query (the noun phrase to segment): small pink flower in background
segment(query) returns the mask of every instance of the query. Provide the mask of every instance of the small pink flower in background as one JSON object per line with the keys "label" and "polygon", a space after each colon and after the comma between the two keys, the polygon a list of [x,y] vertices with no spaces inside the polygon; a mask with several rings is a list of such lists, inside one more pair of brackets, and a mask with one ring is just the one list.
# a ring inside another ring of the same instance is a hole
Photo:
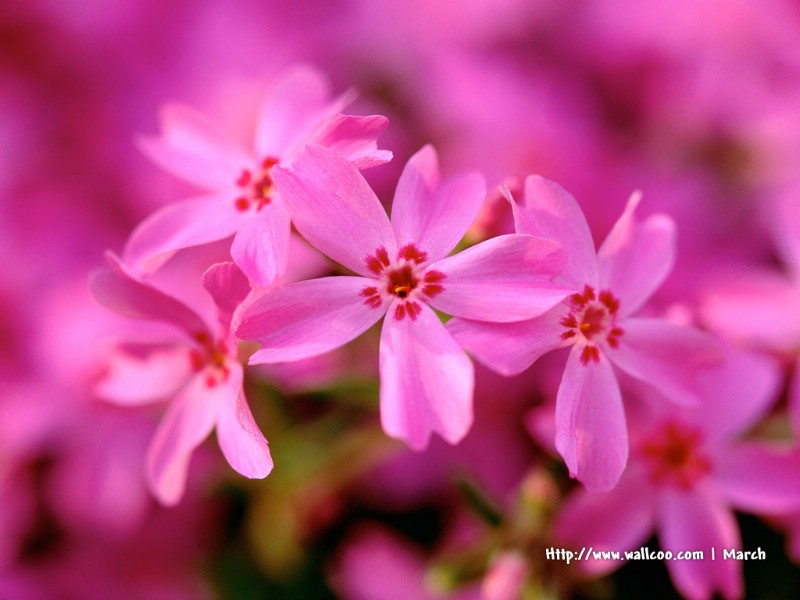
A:
{"label": "small pink flower in background", "polygon": [[[741,437],[762,418],[774,402],[779,382],[779,373],[772,362],[757,355],[729,353],[726,364],[703,375],[700,381],[702,402],[695,407],[676,407],[667,405],[649,389],[641,388],[643,403],[632,419],[631,461],[615,489],[606,494],[590,494],[579,488],[563,505],[554,529],[554,541],[572,547],[623,552],[633,551],[646,542],[655,528],[662,548],[674,553],[703,550],[704,560],[673,560],[665,562],[676,587],[689,599],[707,600],[717,593],[728,599],[742,596],[741,561],[723,560],[722,549],[743,549],[732,509],[768,514],[800,506],[800,453],[795,449]],[[576,564],[586,575],[600,575],[620,567],[623,560],[587,560]],[[716,551],[716,560],[711,559],[711,547]]]}
{"label": "small pink flower in background", "polygon": [[742,346],[778,353],[794,364],[788,392],[789,413],[795,432],[800,432],[800,183],[787,188],[773,204],[769,215],[776,248],[784,270],[736,266],[734,273],[722,272],[710,284],[700,307],[701,317],[707,327],[722,337]]}
{"label": "small pink flower in background", "polygon": [[203,285],[218,306],[219,322],[210,325],[183,303],[134,278],[116,258],[110,256],[111,269],[95,273],[91,283],[94,297],[109,308],[125,316],[173,326],[171,331],[147,334],[127,346],[123,343],[110,358],[106,377],[99,382],[96,394],[121,405],[139,405],[172,396],[172,400],[148,450],[146,462],[147,481],[152,493],[164,504],[175,504],[182,498],[191,453],[215,428],[220,448],[231,466],[241,474],[251,478],[262,478],[268,475],[273,465],[267,443],[254,421],[242,389],[243,369],[236,356],[237,346],[230,327],[238,321],[237,308],[250,293],[250,285],[243,273],[232,263],[216,263],[203,274]]}
{"label": "small pink flower in background", "polygon": [[375,140],[389,122],[384,116],[345,116],[339,112],[351,99],[347,94],[331,102],[327,83],[321,74],[307,67],[298,66],[287,70],[275,80],[265,93],[255,127],[252,150],[247,149],[218,131],[200,115],[188,107],[172,105],[164,109],[162,116],[163,134],[157,138],[143,138],[141,148],[159,165],[178,176],[210,191],[208,195],[167,205],[142,222],[131,235],[125,251],[125,262],[145,271],[156,270],[175,250],[235,236],[230,251],[234,261],[258,287],[270,285],[286,268],[291,221],[271,173],[275,165],[289,165],[306,143],[317,143],[332,149],[361,169],[390,161],[391,152],[377,149]]}
{"label": "small pink flower in background", "polygon": [[386,527],[370,523],[362,523],[353,529],[341,547],[335,561],[331,566],[329,578],[334,589],[344,600],[391,600],[404,599],[425,600],[478,600],[482,598],[479,589],[473,586],[450,593],[436,590],[426,579],[427,558],[423,549]]}
{"label": "small pink flower in background", "polygon": [[525,556],[516,551],[504,551],[494,558],[488,572],[483,580],[481,588],[481,600],[518,600],[521,596],[528,570]]}
{"label": "small pink flower in background", "polygon": [[550,281],[563,267],[563,255],[557,243],[528,235],[499,236],[447,258],[472,223],[484,199],[485,187],[482,177],[472,173],[440,185],[437,154],[427,146],[410,159],[399,180],[389,222],[382,205],[355,167],[328,149],[309,145],[289,170],[275,169],[275,177],[284,199],[295,216],[295,226],[313,246],[359,275],[312,279],[271,290],[248,308],[236,335],[265,345],[250,358],[252,364],[291,361],[323,353],[349,342],[385,316],[380,343],[381,417],[384,431],[418,449],[424,448],[434,430],[450,443],[461,441],[472,423],[473,368],[467,356],[443,326],[433,309],[470,318],[509,322],[529,318],[547,310],[566,296],[567,289]]}
{"label": "small pink flower in background", "polygon": [[597,253],[587,224],[578,203],[563,188],[536,175],[526,179],[524,205],[512,201],[518,233],[547,237],[562,243],[567,253],[567,266],[561,277],[575,292],[565,301],[539,317],[516,323],[488,323],[455,318],[446,326],[456,339],[481,362],[507,376],[522,372],[541,356],[558,348],[572,346],[557,397],[556,424],[556,445],[571,473],[592,491],[607,491],[615,485],[627,462],[628,440],[621,394],[612,365],[662,390],[672,401],[689,404],[697,399],[692,384],[699,370],[718,357],[711,338],[696,330],[681,327],[661,319],[633,317],[669,274],[674,258],[674,224],[667,216],[654,215],[641,222],[634,215],[640,199],[635,194]]}

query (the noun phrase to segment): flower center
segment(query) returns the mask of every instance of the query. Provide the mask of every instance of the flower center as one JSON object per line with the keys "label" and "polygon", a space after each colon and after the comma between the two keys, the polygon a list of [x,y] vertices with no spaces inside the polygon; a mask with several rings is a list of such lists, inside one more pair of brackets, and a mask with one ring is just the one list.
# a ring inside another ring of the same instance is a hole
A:
{"label": "flower center", "polygon": [[205,382],[208,388],[213,387],[226,380],[230,372],[227,362],[228,347],[226,343],[221,340],[215,343],[205,332],[199,332],[192,337],[198,346],[189,350],[189,356],[193,372],[205,371]]}
{"label": "flower center", "polygon": [[597,294],[592,286],[586,285],[582,293],[573,294],[569,299],[570,306],[568,311],[559,323],[567,329],[560,335],[563,340],[570,340],[574,343],[584,344],[581,356],[581,362],[586,365],[591,361],[599,362],[599,351],[598,344],[604,341],[613,349],[619,346],[619,337],[623,335],[624,331],[616,325],[616,317],[619,307],[619,300],[608,290],[601,291]]}
{"label": "flower center", "polygon": [[671,421],[662,425],[660,429],[654,432],[640,445],[639,450],[644,458],[651,478],[654,483],[670,485],[686,490],[691,488],[694,484],[711,470],[711,462],[701,451],[703,437],[700,429],[681,423]]}
{"label": "flower center", "polygon": [[272,201],[272,196],[274,193],[274,184],[271,173],[273,167],[279,163],[278,159],[273,157],[268,157],[262,162],[261,171],[254,173],[247,169],[243,170],[236,182],[241,191],[241,195],[237,197],[234,204],[237,210],[244,212],[249,210],[254,207],[257,212]]}
{"label": "flower center", "polygon": [[435,270],[426,270],[422,265],[427,259],[427,253],[419,250],[411,243],[400,248],[396,261],[391,261],[387,251],[382,247],[378,248],[373,255],[365,257],[365,262],[369,270],[377,276],[378,285],[364,287],[359,294],[365,298],[364,303],[373,308],[378,308],[383,305],[384,300],[397,300],[393,317],[401,321],[407,314],[413,321],[422,310],[417,300],[426,300],[434,297],[444,289],[441,283],[445,278],[444,274]]}

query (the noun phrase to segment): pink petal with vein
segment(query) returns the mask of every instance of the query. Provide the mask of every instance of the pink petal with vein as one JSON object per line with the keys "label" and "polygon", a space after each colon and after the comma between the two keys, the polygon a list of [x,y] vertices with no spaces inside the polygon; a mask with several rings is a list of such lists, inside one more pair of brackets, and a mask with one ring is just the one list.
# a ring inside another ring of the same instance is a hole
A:
{"label": "pink petal with vein", "polygon": [[152,492],[163,504],[173,505],[180,501],[184,491],[188,467],[192,453],[208,436],[212,430],[222,406],[241,391],[242,372],[239,368],[231,370],[231,374],[226,381],[213,387],[208,386],[202,373],[192,378],[173,400],[165,414],[148,449],[146,460],[146,472],[148,484]]}
{"label": "pink petal with vein", "polygon": [[430,308],[423,304],[416,319],[405,318],[400,320],[390,317],[383,322],[380,345],[380,371],[381,385],[380,394],[381,420],[385,433],[405,441],[414,449],[421,450],[427,446],[431,433],[436,432],[451,444],[456,444],[464,437],[471,426],[473,417],[472,402],[474,375],[471,362]]}
{"label": "pink petal with vein", "polygon": [[398,182],[392,206],[392,224],[399,246],[412,243],[418,248],[428,253],[428,260],[437,260],[447,255],[458,243],[476,217],[486,195],[485,182],[482,176],[476,173],[465,175],[440,186],[437,154],[431,145],[427,145],[411,157],[404,169]]}
{"label": "pink petal with vein", "polygon": [[217,425],[217,437],[219,445],[229,464],[238,472],[248,478],[264,478],[270,473],[273,467],[273,463],[267,442],[254,420],[244,394],[240,389],[236,396],[225,397],[226,402],[220,409]]}
{"label": "pink petal with vein", "polygon": [[581,481],[590,493],[608,492],[616,485],[626,465],[628,456],[628,435],[620,390],[611,365],[601,352],[598,362],[590,361],[586,365],[581,362],[581,346],[575,345],[570,353],[558,392],[556,403],[556,447],[565,461],[571,476]]}
{"label": "pink petal with vein", "polygon": [[138,270],[146,273],[155,271],[178,250],[207,243],[233,235],[241,221],[241,216],[235,212],[232,196],[222,193],[168,204],[150,215],[135,228],[128,241],[124,253],[126,262]]}
{"label": "pink petal with vein", "polygon": [[541,356],[563,345],[560,335],[564,329],[560,322],[563,310],[557,307],[536,318],[510,323],[494,323],[456,318],[450,320],[447,324],[447,329],[460,345],[479,361],[502,375],[509,376],[520,373],[529,367]]}
{"label": "pink petal with vein", "polygon": [[705,371],[722,363],[722,355],[714,338],[702,331],[677,325],[661,319],[629,318],[620,323],[624,333],[619,339],[619,347],[607,350],[609,358],[620,369],[652,386],[671,400],[680,404],[696,405],[700,402],[701,391],[699,377]]}
{"label": "pink petal with vein", "polygon": [[561,245],[552,241],[525,235],[512,234],[493,238],[432,264],[432,268],[445,274],[442,291],[429,301],[432,306],[446,313],[469,319],[499,322],[508,322],[528,319],[542,314],[564,299],[572,290],[551,281],[563,268],[565,258]]}
{"label": "pink petal with vein", "polygon": [[[655,526],[655,498],[651,487],[642,471],[628,469],[615,488],[604,494],[591,494],[580,488],[568,498],[559,511],[553,532],[554,540],[566,548],[575,549],[586,547],[596,551],[616,551],[621,553],[634,550],[647,541]],[[579,563],[581,571],[592,576],[598,576],[615,570],[622,565],[619,560],[590,560]]]}
{"label": "pink petal with vein", "polygon": [[178,349],[167,348],[154,350],[142,356],[136,356],[120,351],[116,352],[110,356],[106,365],[106,371],[94,390],[98,397],[122,405],[138,405],[172,397],[187,379],[191,372],[190,360],[187,350],[183,347]]}
{"label": "pink petal with vein", "polygon": [[796,309],[800,304],[800,285],[790,281],[782,274],[775,272],[738,269],[724,281],[716,283],[705,296],[700,309],[704,323],[714,332],[734,342],[754,347],[794,352],[800,340],[800,311]]}
{"label": "pink petal with vein", "polygon": [[215,263],[202,274],[202,285],[212,297],[219,311],[223,326],[227,330],[234,312],[250,293],[251,289],[250,282],[241,270],[233,262]]}
{"label": "pink petal with vein", "polygon": [[273,170],[274,179],[296,227],[306,240],[326,255],[357,273],[367,276],[371,275],[365,260],[383,246],[393,260],[398,250],[389,220],[380,202],[361,174],[352,164],[329,149],[310,145],[298,156],[290,171],[277,167]]}
{"label": "pink petal with vein", "polygon": [[231,255],[234,261],[257,287],[267,287],[273,284],[285,271],[288,259],[288,251],[291,226],[289,217],[281,202],[274,201],[254,214],[250,214],[242,220],[231,247]]}
{"label": "pink petal with vein", "polygon": [[309,138],[308,143],[313,143],[331,149],[352,163],[357,169],[365,169],[385,163],[391,160],[392,152],[388,150],[381,150],[377,148],[377,138],[385,129],[390,122],[386,117],[378,115],[364,116],[354,116],[337,114],[323,122]]}
{"label": "pink petal with vein", "polygon": [[94,272],[90,279],[90,289],[95,299],[103,305],[115,312],[128,317],[156,321],[178,326],[191,335],[201,331],[206,331],[207,327],[195,312],[177,300],[133,278],[124,268],[119,259],[109,252],[106,256],[112,268]]}
{"label": "pink petal with vein", "polygon": [[304,65],[288,68],[274,80],[266,92],[261,106],[255,134],[255,154],[263,159],[270,156],[282,159],[301,142],[324,117],[334,111],[338,106],[329,101],[330,92],[327,80],[319,71]]}
{"label": "pink petal with vein", "polygon": [[597,287],[597,263],[594,242],[583,212],[573,196],[556,183],[532,174],[525,181],[525,191],[523,203],[519,203],[510,198],[513,210],[517,232],[555,240],[564,246],[567,261],[563,275],[566,281],[577,287],[587,284]]}
{"label": "pink petal with vein", "polygon": [[760,513],[781,513],[800,510],[800,462],[800,451],[784,448],[770,447],[765,444],[751,443],[743,443],[736,447],[727,446],[715,457],[714,466],[715,483],[724,495],[727,502],[744,511]]}
{"label": "pink petal with vein", "polygon": [[321,354],[342,346],[364,332],[381,318],[386,311],[385,307],[374,308],[366,304],[361,293],[364,288],[378,283],[374,280],[357,277],[328,277],[288,284],[271,290],[252,304],[244,313],[241,324],[236,333],[238,338],[261,342],[264,346],[250,358],[250,364],[272,363],[296,360]]}
{"label": "pink petal with vein", "polygon": [[599,284],[601,288],[610,289],[620,300],[620,318],[633,314],[643,305],[661,284],[672,269],[675,257],[676,234],[674,221],[665,215],[654,215],[639,223],[634,216],[639,202],[639,194],[634,194],[629,201],[623,214],[616,223],[598,251]]}
{"label": "pink petal with vein", "polygon": [[[703,424],[703,428],[710,441],[718,443],[722,440],[733,440],[754,427],[765,415],[775,403],[782,383],[782,375],[775,361],[771,358],[759,354],[724,349],[724,363],[704,371],[698,378],[702,400],[694,410],[695,420]],[[735,406],[736,410],[731,410],[731,406]]]}
{"label": "pink petal with vein", "polygon": [[173,104],[165,107],[161,114],[162,135],[158,137],[143,137],[138,140],[139,147],[146,155],[164,169],[185,180],[210,190],[221,190],[233,187],[242,170],[251,166],[253,159],[245,149],[218,131],[201,115],[189,107]]}
{"label": "pink petal with vein", "polygon": [[721,560],[721,549],[741,548],[737,524],[732,514],[722,503],[713,491],[705,487],[700,487],[689,493],[668,488],[663,489],[659,509],[659,544],[665,551],[670,550],[676,557],[678,552],[701,550],[708,554],[713,546],[718,554],[713,562],[709,556],[703,560],[676,560],[666,561],[667,567],[678,590],[690,600],[708,600],[717,592],[729,599],[742,597],[741,563],[734,560]]}

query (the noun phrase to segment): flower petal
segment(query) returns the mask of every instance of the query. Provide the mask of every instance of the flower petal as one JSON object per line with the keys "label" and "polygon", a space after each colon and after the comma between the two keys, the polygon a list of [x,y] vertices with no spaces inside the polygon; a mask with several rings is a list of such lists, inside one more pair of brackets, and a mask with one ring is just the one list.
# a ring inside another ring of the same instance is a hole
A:
{"label": "flower petal", "polygon": [[231,247],[231,255],[234,261],[257,287],[267,287],[273,284],[285,271],[288,259],[288,250],[291,227],[290,219],[281,202],[276,200],[242,221]]}
{"label": "flower petal", "polygon": [[511,234],[492,238],[454,255],[433,263],[430,268],[444,273],[443,290],[429,301],[432,306],[446,313],[469,319],[497,322],[508,322],[528,319],[542,314],[564,299],[573,289],[552,283],[552,278],[562,270],[565,258],[561,246],[553,241],[526,235]]}
{"label": "flower petal", "polygon": [[291,361],[318,355],[342,346],[365,331],[379,320],[386,313],[386,308],[379,307],[375,308],[365,303],[361,292],[375,281],[369,279],[343,276],[322,278],[293,283],[270,290],[246,309],[236,334],[239,338],[257,341],[265,345],[250,358],[251,364]]}
{"label": "flower petal", "polygon": [[563,345],[563,341],[560,336],[564,329],[560,322],[562,316],[560,308],[556,307],[542,315],[533,319],[508,323],[494,323],[455,318],[447,322],[447,329],[460,345],[480,362],[499,373],[506,376],[516,375],[529,367],[541,356]]}
{"label": "flower petal", "polygon": [[152,492],[163,504],[173,505],[179,502],[184,492],[188,467],[192,452],[205,440],[212,430],[222,406],[241,391],[242,369],[238,364],[231,369],[229,377],[223,383],[209,387],[202,372],[191,378],[185,387],[173,400],[164,416],[148,449],[146,460],[146,472],[148,484]]}
{"label": "flower petal", "polygon": [[388,218],[380,202],[359,171],[345,159],[328,149],[311,145],[301,152],[290,171],[277,167],[273,170],[275,182],[296,227],[306,240],[326,255],[357,273],[367,276],[371,275],[366,259],[383,246],[392,259],[398,254],[394,235]]}
{"label": "flower petal", "polygon": [[664,487],[659,505],[659,543],[664,550],[673,552],[674,557],[680,552],[703,550],[705,560],[669,560],[666,564],[676,588],[687,598],[701,600],[711,598],[717,590],[724,598],[738,598],[742,596],[741,563],[733,560],[722,560],[721,556],[712,561],[709,555],[712,547],[716,552],[741,546],[737,525],[733,515],[709,488],[701,486],[689,493]]}
{"label": "flower petal", "polygon": [[583,212],[573,196],[559,185],[536,175],[532,175],[525,179],[524,203],[520,204],[507,195],[513,209],[517,233],[527,234],[554,240],[563,245],[566,255],[566,264],[563,275],[566,281],[577,288],[582,288],[586,284],[597,287],[597,262],[594,242]]}
{"label": "flower petal", "polygon": [[255,422],[242,389],[237,394],[226,398],[226,402],[220,409],[217,424],[217,437],[219,445],[229,464],[238,472],[248,478],[264,478],[272,471],[273,463],[267,441]]}
{"label": "flower petal", "polygon": [[770,447],[762,443],[747,443],[736,446],[727,446],[714,459],[714,475],[716,484],[724,495],[727,502],[735,507],[748,512],[765,513],[788,512],[800,509],[800,479],[797,475],[800,471],[800,452],[786,448]]}
{"label": "flower petal", "polygon": [[234,188],[237,178],[243,169],[250,167],[253,159],[244,148],[218,131],[201,115],[187,106],[172,104],[165,107],[161,113],[161,121],[162,133],[160,137],[143,137],[138,140],[138,146],[148,157],[164,169],[185,180],[210,190],[222,190]]}
{"label": "flower petal", "polygon": [[476,217],[486,194],[485,182],[482,176],[476,173],[465,175],[440,186],[437,154],[433,147],[429,145],[424,147],[409,159],[399,179],[392,206],[392,225],[400,248],[412,242],[419,249],[427,253],[429,260],[437,260],[447,255],[458,243]]}
{"label": "flower petal", "polygon": [[190,334],[207,331],[207,327],[196,313],[177,300],[137,280],[129,274],[117,257],[108,252],[107,258],[112,268],[97,271],[90,277],[90,288],[93,296],[98,302],[117,313],[132,318],[162,322],[177,326]]}
{"label": "flower petal", "polygon": [[[588,547],[595,551],[614,551],[622,553],[633,550],[646,542],[655,526],[655,496],[642,471],[629,469],[622,477],[615,488],[604,494],[590,494],[584,489],[577,489],[563,504],[556,519],[553,535],[556,542],[570,549]],[[615,570],[621,566],[620,560],[588,560],[579,563],[579,568],[587,575],[598,576]]]}
{"label": "flower petal", "polygon": [[556,403],[556,447],[566,463],[571,475],[581,481],[590,493],[606,492],[614,488],[627,463],[628,453],[628,435],[620,390],[611,365],[602,352],[597,362],[590,360],[586,365],[581,362],[581,345],[575,345],[570,353],[558,392]]}
{"label": "flower petal", "polygon": [[382,164],[391,160],[392,152],[388,150],[378,150],[377,145],[377,138],[390,123],[386,117],[378,115],[366,116],[356,116],[337,114],[324,120],[310,136],[308,142],[329,148],[348,160],[358,169],[364,169]]}
{"label": "flower petal", "polygon": [[227,330],[234,312],[237,308],[247,297],[251,291],[250,283],[242,271],[233,262],[215,263],[202,274],[202,285],[212,297],[219,311],[223,324]]}
{"label": "flower petal", "polygon": [[171,397],[187,379],[191,372],[191,366],[188,353],[185,348],[157,348],[141,356],[137,356],[121,351],[114,352],[107,361],[104,374],[94,389],[98,397],[120,405],[135,405],[147,403]]}
{"label": "flower petal", "polygon": [[692,405],[697,404],[701,395],[699,377],[706,370],[721,364],[722,356],[714,338],[702,331],[688,327],[683,327],[661,319],[647,318],[628,318],[620,323],[624,333],[620,336],[618,348],[608,349],[608,357],[618,367],[630,375],[651,385],[675,403]]}
{"label": "flower petal", "polygon": [[[775,360],[764,355],[723,348],[724,363],[704,371],[698,377],[699,390],[703,401],[693,408],[696,421],[703,424],[703,428],[710,440],[730,440],[738,437],[752,428],[767,413],[777,400],[783,376]],[[736,410],[731,410],[730,406],[735,406]]]}
{"label": "flower petal", "polygon": [[139,271],[147,273],[155,271],[178,250],[226,238],[235,232],[241,220],[235,211],[233,205],[233,199],[224,194],[216,194],[169,204],[154,212],[136,227],[128,240],[124,253],[126,262]]}
{"label": "flower petal", "polygon": [[794,364],[794,368],[792,372],[787,392],[788,400],[789,417],[794,429],[795,433],[800,433],[800,355]]}
{"label": "flower petal", "polygon": [[800,313],[797,309],[800,304],[800,286],[779,273],[740,268],[723,281],[715,283],[704,297],[700,309],[703,321],[712,331],[736,343],[773,350],[794,352],[800,338]]}
{"label": "flower petal", "polygon": [[629,201],[623,214],[616,223],[598,251],[599,284],[601,288],[610,289],[620,300],[620,317],[634,314],[658,288],[672,269],[674,263],[676,247],[675,221],[665,215],[654,215],[639,223],[635,217],[635,211],[640,199],[640,194],[634,194]]}
{"label": "flower petal", "polygon": [[380,392],[381,420],[384,430],[388,435],[404,440],[414,449],[421,450],[427,446],[431,433],[435,431],[451,444],[456,444],[466,435],[473,421],[472,400],[474,379],[473,366],[468,358],[429,307],[422,305],[420,313],[414,319],[387,317],[382,328],[380,346],[380,369],[381,387]]}
{"label": "flower petal", "polygon": [[781,257],[793,273],[796,280],[800,275],[800,187],[796,181],[790,186],[786,190],[777,196],[772,203],[774,214],[772,221],[776,245]]}
{"label": "flower petal", "polygon": [[256,155],[260,158],[274,157],[282,160],[306,138],[317,124],[328,115],[338,111],[341,106],[340,102],[330,102],[330,89],[326,78],[317,70],[305,65],[297,65],[286,70],[275,79],[266,91],[260,109],[254,142]]}

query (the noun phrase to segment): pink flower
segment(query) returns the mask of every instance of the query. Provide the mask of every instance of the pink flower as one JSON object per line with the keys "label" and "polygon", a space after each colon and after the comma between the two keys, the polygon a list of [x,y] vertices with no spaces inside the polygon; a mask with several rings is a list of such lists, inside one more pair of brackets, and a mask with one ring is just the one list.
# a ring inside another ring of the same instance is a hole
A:
{"label": "pink flower", "polygon": [[485,195],[483,177],[472,173],[440,185],[436,152],[427,146],[410,159],[398,183],[390,221],[372,190],[355,167],[328,149],[310,145],[296,160],[291,170],[275,169],[275,178],[293,212],[297,229],[313,246],[359,275],[321,278],[287,285],[265,294],[249,308],[236,335],[265,345],[251,357],[251,363],[291,361],[326,352],[351,341],[386,315],[380,340],[381,416],[384,431],[422,450],[434,430],[450,443],[457,443],[468,432],[472,419],[473,367],[432,309],[476,319],[515,321],[542,313],[564,298],[568,290],[550,281],[564,264],[559,244],[527,235],[500,236],[448,257],[475,217]]}
{"label": "pink flower", "polygon": [[[618,552],[624,560],[624,552],[639,549],[656,530],[662,550],[671,552],[676,559],[665,562],[677,589],[689,599],[705,600],[717,593],[728,599],[742,597],[741,560],[724,560],[722,550],[743,549],[733,509],[762,513],[784,511],[800,504],[800,452],[742,437],[768,411],[779,388],[779,374],[773,363],[755,355],[731,353],[725,366],[714,370],[701,379],[703,401],[696,407],[669,407],[658,399],[646,403],[635,421],[631,460],[617,487],[607,494],[591,495],[580,489],[565,502],[554,529],[555,542],[572,547]],[[578,566],[585,574],[600,575],[621,566],[622,560],[592,560],[581,561]],[[678,552],[703,551],[702,560],[677,560]]]}
{"label": "pink flower", "polygon": [[592,491],[607,491],[615,485],[626,464],[628,452],[627,432],[621,395],[612,364],[636,378],[649,382],[678,403],[692,402],[696,397],[691,385],[698,370],[716,356],[711,339],[700,332],[658,319],[633,317],[670,272],[674,256],[674,223],[665,215],[654,215],[640,223],[634,215],[640,198],[635,194],[597,253],[587,224],[577,202],[563,188],[536,175],[526,179],[524,205],[512,202],[518,232],[550,238],[562,243],[567,253],[567,266],[562,277],[575,291],[568,299],[538,318],[512,324],[453,319],[447,327],[456,340],[486,365],[506,375],[518,374],[550,350],[572,346],[557,395],[556,426],[556,445],[571,473]]}
{"label": "pink flower", "polygon": [[737,266],[734,272],[722,274],[711,283],[703,299],[700,309],[704,324],[717,334],[737,344],[750,348],[775,352],[786,356],[794,365],[788,391],[789,414],[795,431],[800,432],[800,315],[800,184],[794,183],[774,203],[770,221],[774,233],[776,250],[784,266],[783,270]]}
{"label": "pink flower", "polygon": [[185,487],[187,471],[192,452],[215,428],[220,448],[231,466],[245,477],[262,478],[268,475],[273,465],[267,443],[253,419],[242,389],[243,369],[236,357],[236,341],[231,333],[231,324],[237,323],[236,309],[250,292],[249,282],[233,263],[218,263],[203,274],[203,285],[218,306],[219,322],[210,325],[183,303],[134,278],[115,257],[110,256],[111,269],[95,273],[91,281],[92,291],[96,299],[109,308],[125,316],[172,326],[170,331],[144,331],[141,339],[121,348],[110,357],[107,375],[100,381],[97,390],[99,396],[123,405],[139,405],[172,396],[172,400],[148,449],[146,461],[147,482],[154,495],[164,504],[176,504],[181,498]]}
{"label": "pink flower", "polygon": [[144,138],[141,142],[142,149],[157,163],[174,174],[209,191],[207,195],[165,206],[141,223],[132,234],[125,251],[126,262],[148,272],[157,269],[175,250],[234,236],[231,252],[234,261],[257,286],[268,286],[283,272],[287,259],[290,228],[290,219],[272,175],[274,166],[289,164],[306,143],[312,142],[331,148],[362,169],[391,160],[391,152],[376,149],[376,138],[389,122],[382,116],[346,116],[338,112],[348,103],[349,94],[330,102],[328,87],[322,75],[306,67],[293,67],[276,79],[265,94],[256,123],[252,149],[247,149],[218,131],[200,115],[185,106],[170,105],[162,113],[163,134],[157,139]]}
{"label": "pink flower", "polygon": [[349,533],[331,566],[329,578],[332,586],[340,597],[347,600],[393,600],[399,598],[421,600],[478,600],[483,597],[476,585],[470,585],[451,591],[437,589],[428,571],[429,559],[422,548],[382,525],[367,522],[359,524]]}

